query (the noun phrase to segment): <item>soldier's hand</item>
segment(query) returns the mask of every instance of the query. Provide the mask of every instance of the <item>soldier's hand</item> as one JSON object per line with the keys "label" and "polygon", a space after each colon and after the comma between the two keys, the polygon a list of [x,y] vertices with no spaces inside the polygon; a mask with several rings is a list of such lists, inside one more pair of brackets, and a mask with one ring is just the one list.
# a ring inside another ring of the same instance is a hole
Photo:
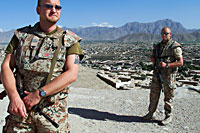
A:
{"label": "soldier's hand", "polygon": [[41,98],[39,95],[39,90],[35,90],[37,91],[31,92],[24,91],[25,94],[27,94],[26,98],[25,96],[23,100],[27,109],[27,110],[31,110],[32,107],[40,102]]}
{"label": "soldier's hand", "polygon": [[166,63],[164,62],[160,62],[160,67],[164,67],[165,68],[166,67]]}
{"label": "soldier's hand", "polygon": [[24,103],[20,97],[16,97],[12,99],[11,98],[8,110],[9,112],[10,113],[17,116],[22,116],[20,117],[26,118],[27,116],[26,112],[26,108],[24,104]]}

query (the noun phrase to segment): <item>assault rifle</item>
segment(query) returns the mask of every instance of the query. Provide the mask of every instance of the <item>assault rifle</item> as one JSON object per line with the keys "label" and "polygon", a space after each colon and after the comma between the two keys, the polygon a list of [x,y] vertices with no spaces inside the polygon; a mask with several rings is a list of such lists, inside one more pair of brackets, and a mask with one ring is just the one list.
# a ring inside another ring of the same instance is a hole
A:
{"label": "assault rifle", "polygon": [[164,91],[163,78],[162,80],[161,71],[160,62],[162,62],[163,61],[159,54],[159,46],[156,46],[158,47],[154,49],[154,59],[155,61],[154,68],[157,72],[157,76],[159,81],[161,84],[162,93]]}
{"label": "assault rifle", "polygon": [[7,95],[5,90],[1,92],[0,95],[0,100],[2,100],[5,96],[6,98],[6,94]]}
{"label": "assault rifle", "polygon": [[[55,122],[48,116],[43,112],[42,113],[42,109],[39,107],[38,103],[37,105],[33,106],[31,110],[32,110],[39,113],[39,115],[43,115],[54,127],[58,128],[60,126]],[[18,89],[17,90],[22,100],[25,96],[28,96],[22,91],[24,90]],[[1,100],[7,95],[5,90],[0,93],[0,98]]]}

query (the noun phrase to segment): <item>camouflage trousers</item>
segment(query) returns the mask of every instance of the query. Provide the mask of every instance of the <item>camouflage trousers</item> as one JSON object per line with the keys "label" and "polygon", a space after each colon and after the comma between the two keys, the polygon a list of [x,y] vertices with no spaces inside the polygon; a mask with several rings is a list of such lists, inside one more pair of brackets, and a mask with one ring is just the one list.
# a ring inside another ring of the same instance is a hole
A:
{"label": "camouflage trousers", "polygon": [[159,81],[158,77],[156,73],[154,73],[151,85],[150,96],[150,100],[149,109],[148,107],[149,112],[153,113],[155,112],[158,105],[159,99],[162,88],[164,93],[164,105],[165,115],[168,116],[172,115],[172,111],[173,107],[172,104],[174,96],[174,89],[176,88],[175,81],[175,74],[167,75],[162,75],[163,83],[163,88],[162,87],[160,82]]}
{"label": "camouflage trousers", "polygon": [[23,117],[13,115],[11,114],[6,117],[6,123],[3,129],[3,133],[45,133],[69,133],[68,116],[67,109],[66,111],[67,103],[66,99],[62,99],[55,102],[56,103],[52,105],[44,108],[43,111],[46,115],[48,115],[51,119],[57,123],[58,123],[59,127],[57,128],[56,128],[45,118],[37,112],[30,111],[28,114],[28,115],[27,119],[21,118]]}

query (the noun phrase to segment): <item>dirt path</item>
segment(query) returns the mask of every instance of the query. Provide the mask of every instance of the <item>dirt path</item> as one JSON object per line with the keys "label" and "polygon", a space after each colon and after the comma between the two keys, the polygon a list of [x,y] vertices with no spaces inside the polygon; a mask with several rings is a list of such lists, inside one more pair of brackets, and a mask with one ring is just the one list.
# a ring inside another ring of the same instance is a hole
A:
{"label": "dirt path", "polygon": [[[156,112],[156,121],[144,121],[140,118],[147,112],[149,101],[149,89],[143,89],[133,88],[130,90],[117,90],[110,86],[105,83],[96,77],[96,70],[88,69],[90,68],[80,67],[79,77],[77,81],[71,85],[70,92],[68,99],[69,122],[71,126],[72,133],[122,133],[145,132],[161,133],[175,132],[179,132],[184,133],[188,132],[193,133],[200,133],[200,115],[200,93],[196,91],[200,88],[200,87],[185,87],[177,88],[175,92],[174,107],[174,114],[172,123],[166,126],[160,126],[158,122],[164,118],[163,101],[163,93],[161,96],[158,108]],[[3,100],[5,101],[0,101],[0,109],[1,113],[0,118],[0,131],[4,123],[4,118],[6,115],[6,107],[8,104],[8,99]],[[0,92],[2,88],[0,85]]]}

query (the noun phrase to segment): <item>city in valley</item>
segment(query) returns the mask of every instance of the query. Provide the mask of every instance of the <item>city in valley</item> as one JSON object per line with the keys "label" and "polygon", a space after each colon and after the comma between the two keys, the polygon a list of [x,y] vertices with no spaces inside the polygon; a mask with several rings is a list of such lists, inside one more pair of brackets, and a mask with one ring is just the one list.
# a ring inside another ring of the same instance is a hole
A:
{"label": "city in valley", "polygon": [[[151,80],[153,72],[154,67],[150,60],[151,55],[153,46],[157,43],[149,42],[150,43],[145,42],[123,43],[118,42],[114,41],[83,41],[81,44],[81,48],[82,48],[85,56],[82,62],[81,61],[82,66],[89,67],[93,69],[97,69],[99,71],[97,74],[98,77],[110,85],[117,89],[129,89],[137,87],[145,88],[149,88],[149,84]],[[189,85],[195,86],[199,86],[200,76],[200,53],[199,55],[200,47],[200,42],[191,42],[189,43],[181,43],[183,51],[184,62],[184,66],[179,67],[177,78],[177,86],[185,86]],[[7,45],[3,44],[1,47],[0,56],[2,57],[6,56],[4,52]]]}
{"label": "city in valley", "polygon": [[[155,114],[157,120],[149,121],[140,120],[142,116],[144,116],[147,111],[149,102],[149,86],[152,76],[153,65],[150,61],[150,56],[152,51],[153,43],[142,43],[138,42],[132,43],[119,43],[110,41],[98,42],[85,42],[81,42],[81,46],[84,52],[85,56],[80,65],[77,81],[71,84],[69,97],[68,98],[68,103],[69,121],[72,131],[78,133],[88,133],[92,132],[97,133],[110,133],[121,132],[125,133],[140,132],[153,132],[157,133],[182,132],[188,132],[195,133],[199,132],[199,97],[200,90],[199,86],[200,76],[199,61],[200,57],[199,53],[200,47],[200,43],[182,43],[184,62],[184,66],[179,68],[179,72],[177,76],[177,85],[174,102],[174,116],[172,123],[167,126],[160,126],[159,123],[165,116],[163,99],[165,98],[162,92],[158,108]],[[5,116],[7,116],[7,107],[9,104],[8,96],[4,100],[0,100],[1,107],[0,126],[0,130],[2,130],[5,120]],[[4,53],[6,45],[2,46],[0,53],[2,62],[5,53]],[[4,91],[3,84],[0,87],[0,92]]]}
{"label": "city in valley", "polygon": [[[81,65],[89,67],[99,70],[97,76],[109,84],[118,89],[130,89],[136,87],[148,88],[152,75],[153,65],[150,61],[150,57],[152,53],[152,49],[155,44],[152,42],[146,43],[142,42],[126,43],[122,43],[109,41],[101,42],[89,41],[91,42],[84,42],[80,45],[84,51],[85,57]],[[200,47],[200,43],[196,42],[191,43],[181,43],[183,50],[184,66],[180,67],[177,77],[177,86],[184,86],[188,85],[199,86],[200,76],[200,53],[199,55]]]}

